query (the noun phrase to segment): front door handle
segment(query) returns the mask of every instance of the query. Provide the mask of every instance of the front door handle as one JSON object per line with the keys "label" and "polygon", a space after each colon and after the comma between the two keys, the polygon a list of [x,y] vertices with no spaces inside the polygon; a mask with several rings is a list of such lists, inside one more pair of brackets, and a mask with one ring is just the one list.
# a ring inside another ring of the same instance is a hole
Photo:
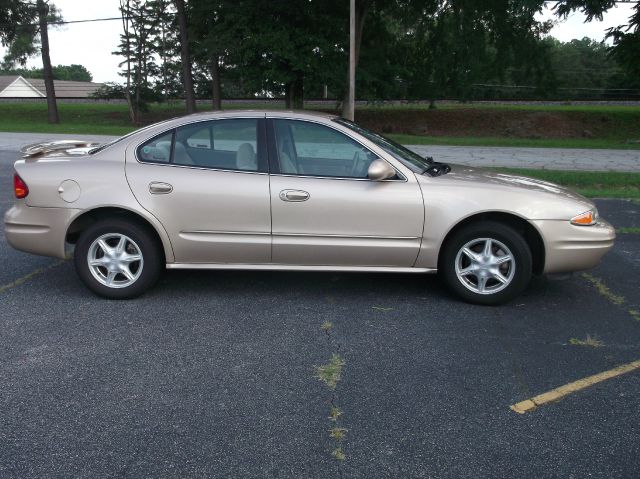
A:
{"label": "front door handle", "polygon": [[172,185],[167,183],[161,182],[151,182],[149,185],[149,190],[151,194],[167,194],[172,193],[173,189]]}
{"label": "front door handle", "polygon": [[310,198],[310,194],[308,192],[301,190],[282,190],[279,195],[280,199],[287,202],[302,202],[307,200]]}

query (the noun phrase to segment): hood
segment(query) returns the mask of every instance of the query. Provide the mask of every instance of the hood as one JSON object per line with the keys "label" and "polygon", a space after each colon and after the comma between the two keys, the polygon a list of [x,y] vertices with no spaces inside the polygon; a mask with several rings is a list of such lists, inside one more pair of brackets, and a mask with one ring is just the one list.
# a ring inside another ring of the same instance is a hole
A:
{"label": "hood", "polygon": [[87,155],[89,151],[99,146],[100,142],[96,142],[77,140],[63,140],[29,145],[21,149],[24,159],[33,159],[43,157],[59,157],[80,156]]}
{"label": "hood", "polygon": [[568,188],[549,182],[518,175],[498,172],[479,168],[475,168],[459,165],[451,165],[451,172],[445,176],[453,180],[482,184],[489,186],[493,186],[513,188],[556,195],[564,198],[583,203],[587,205],[593,205],[592,201],[577,193]]}

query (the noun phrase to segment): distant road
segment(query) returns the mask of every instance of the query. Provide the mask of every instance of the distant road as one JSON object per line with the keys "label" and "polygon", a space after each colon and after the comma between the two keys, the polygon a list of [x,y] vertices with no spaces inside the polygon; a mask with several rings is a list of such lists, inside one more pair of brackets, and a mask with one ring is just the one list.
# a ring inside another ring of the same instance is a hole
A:
{"label": "distant road", "polygon": [[477,166],[565,170],[602,171],[640,172],[640,150],[585,149],[501,147],[419,145],[406,145],[412,150],[424,156],[432,156],[436,161]]}
{"label": "distant road", "polygon": [[[461,146],[420,145],[407,145],[410,149],[424,156],[432,156],[436,161],[466,165],[477,166],[565,170],[603,171],[640,172],[640,150],[581,149],[541,148]],[[35,143],[65,139],[94,140],[104,142],[117,138],[113,136],[34,133],[12,133],[0,132],[0,150],[18,152],[23,146]]]}

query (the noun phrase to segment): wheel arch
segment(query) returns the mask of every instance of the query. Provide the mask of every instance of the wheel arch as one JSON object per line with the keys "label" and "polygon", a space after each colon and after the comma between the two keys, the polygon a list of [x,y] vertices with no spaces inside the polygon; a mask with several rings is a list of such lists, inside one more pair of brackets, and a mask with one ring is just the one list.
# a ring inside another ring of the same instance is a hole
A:
{"label": "wheel arch", "polygon": [[438,264],[439,264],[445,245],[450,238],[459,230],[470,224],[481,221],[495,221],[506,225],[512,228],[522,235],[529,247],[532,255],[533,274],[542,274],[544,268],[546,255],[544,241],[540,233],[530,222],[523,218],[512,213],[493,211],[489,211],[471,215],[465,218],[453,226],[446,234],[441,244],[438,254]]}
{"label": "wheel arch", "polygon": [[148,229],[161,246],[165,262],[173,262],[173,252],[171,244],[166,232],[162,226],[136,212],[125,208],[113,206],[102,206],[84,212],[73,219],[67,229],[65,237],[66,242],[72,244],[76,244],[79,235],[89,226],[99,221],[109,218],[125,219],[136,223]]}

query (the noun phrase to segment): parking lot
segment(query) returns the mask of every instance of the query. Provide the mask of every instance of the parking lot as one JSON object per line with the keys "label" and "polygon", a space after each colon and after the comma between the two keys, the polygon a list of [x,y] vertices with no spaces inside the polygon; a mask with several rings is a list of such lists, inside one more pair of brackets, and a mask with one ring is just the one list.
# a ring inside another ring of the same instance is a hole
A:
{"label": "parking lot", "polygon": [[[0,478],[89,477],[132,477],[429,478],[494,477],[633,478],[640,469],[640,370],[604,381],[522,415],[510,410],[511,405],[579,379],[640,359],[640,234],[623,234],[602,264],[587,277],[579,274],[563,282],[535,278],[525,295],[509,305],[495,308],[464,304],[451,297],[435,276],[272,272],[167,272],[152,292],[136,300],[117,302],[96,298],[78,282],[71,263],[19,253],[0,238]],[[602,215],[619,227],[640,227],[640,204],[622,199],[597,202]],[[0,150],[0,211],[12,204],[13,149]],[[344,361],[341,379],[333,392],[316,377],[316,367],[327,363],[335,353]],[[329,435],[331,405],[343,411],[338,423],[347,430],[340,445],[346,457],[342,462],[331,456],[338,442]],[[588,337],[600,339],[600,347],[573,344]]]}

